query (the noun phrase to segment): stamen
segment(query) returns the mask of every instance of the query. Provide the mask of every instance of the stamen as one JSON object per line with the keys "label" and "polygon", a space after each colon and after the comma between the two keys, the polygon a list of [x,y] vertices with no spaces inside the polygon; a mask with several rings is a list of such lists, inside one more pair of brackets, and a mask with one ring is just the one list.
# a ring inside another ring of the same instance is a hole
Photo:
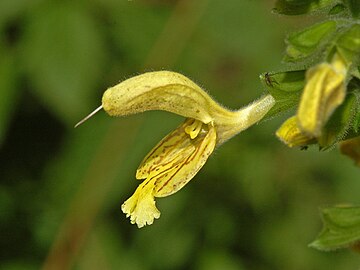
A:
{"label": "stamen", "polygon": [[185,133],[189,134],[191,139],[195,139],[201,130],[202,126],[203,123],[201,121],[193,119],[194,120],[193,123],[186,127],[185,128]]}

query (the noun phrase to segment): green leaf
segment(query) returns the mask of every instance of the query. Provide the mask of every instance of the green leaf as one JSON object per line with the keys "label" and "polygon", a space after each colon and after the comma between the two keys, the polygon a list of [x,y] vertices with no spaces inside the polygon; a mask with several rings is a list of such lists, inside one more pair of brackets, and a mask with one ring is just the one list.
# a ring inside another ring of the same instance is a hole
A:
{"label": "green leaf", "polygon": [[340,136],[339,140],[344,141],[360,136],[360,80],[356,78],[352,78],[349,83],[347,88],[349,93],[356,97],[356,102],[353,108],[352,116],[347,125],[348,129],[344,132],[343,136]]}
{"label": "green leaf", "polygon": [[333,8],[332,7],[328,13],[330,15],[337,15],[345,11],[346,10],[346,6],[345,6],[342,4],[337,4],[339,5],[335,5]]}
{"label": "green leaf", "polygon": [[354,17],[358,18],[360,15],[360,5],[358,0],[345,0],[350,11],[353,16]]}
{"label": "green leaf", "polygon": [[285,112],[291,108],[297,105],[303,88],[305,84],[305,70],[298,70],[296,71],[292,71],[269,73],[265,73],[260,75],[260,79],[271,95],[273,96],[276,101],[276,103],[272,109],[268,112],[265,118],[269,118],[280,113]]}
{"label": "green leaf", "polygon": [[336,42],[337,48],[339,52],[345,60],[349,63],[355,63],[354,69],[357,69],[357,65],[360,57],[360,24],[353,24],[344,33],[340,35]]}
{"label": "green leaf", "polygon": [[351,71],[351,75],[353,76],[359,80],[360,80],[360,66],[356,66],[356,64]]}
{"label": "green leaf", "polygon": [[360,136],[360,109],[358,109],[356,116],[354,118],[353,126],[353,130],[356,135],[353,136]]}
{"label": "green leaf", "polygon": [[348,207],[334,207],[322,209],[321,211],[323,223],[323,227],[322,231],[314,241],[309,245],[312,247],[321,250],[325,251],[332,250],[340,248],[345,248],[350,247],[360,240],[360,207],[354,207],[350,206]]}
{"label": "green leaf", "polygon": [[360,97],[353,93],[349,93],[346,97],[345,101],[336,109],[334,113],[329,120],[323,130],[320,138],[318,138],[318,142],[320,146],[323,150],[327,149],[331,147],[336,143],[344,139],[348,132],[353,126],[354,121],[356,117],[355,117],[358,112],[360,104]]}
{"label": "green leaf", "polygon": [[354,109],[356,110],[354,118],[352,122],[352,128],[346,136],[345,140],[346,139],[358,136],[360,136],[360,79],[353,77],[348,84],[348,92],[350,92],[354,94],[357,98],[358,102],[357,102],[358,107]]}
{"label": "green leaf", "polygon": [[101,34],[95,21],[82,9],[72,2],[64,4],[42,4],[29,18],[30,22],[27,26],[20,50],[25,71],[32,87],[30,88],[40,101],[61,120],[68,125],[73,125],[75,119],[83,115],[93,106],[95,91],[98,87],[97,83],[101,76],[105,58],[104,52],[106,52]]}
{"label": "green leaf", "polygon": [[340,3],[342,3],[338,0],[278,0],[275,4],[275,9],[274,7],[273,12],[280,14],[289,15],[294,15],[307,14],[311,13],[325,10],[331,8],[336,5]]}
{"label": "green leaf", "polygon": [[286,41],[287,45],[286,52],[285,61],[294,61],[299,60],[305,58],[309,56],[316,51],[320,50],[322,46],[321,46],[328,38],[336,29],[337,22],[333,21],[327,21],[322,23],[314,25],[304,30],[290,34]]}

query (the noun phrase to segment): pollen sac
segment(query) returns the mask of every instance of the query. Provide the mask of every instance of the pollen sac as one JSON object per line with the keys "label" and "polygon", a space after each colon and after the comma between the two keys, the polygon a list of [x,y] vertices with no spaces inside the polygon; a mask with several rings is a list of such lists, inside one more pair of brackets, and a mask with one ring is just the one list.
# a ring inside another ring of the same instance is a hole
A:
{"label": "pollen sac", "polygon": [[210,124],[206,124],[194,119],[188,119],[174,131],[168,135],[158,144],[154,148],[144,159],[138,169],[136,175],[136,179],[155,179],[154,197],[164,197],[172,194],[178,191],[192,179],[205,163],[215,147],[216,143],[216,132],[214,127]]}

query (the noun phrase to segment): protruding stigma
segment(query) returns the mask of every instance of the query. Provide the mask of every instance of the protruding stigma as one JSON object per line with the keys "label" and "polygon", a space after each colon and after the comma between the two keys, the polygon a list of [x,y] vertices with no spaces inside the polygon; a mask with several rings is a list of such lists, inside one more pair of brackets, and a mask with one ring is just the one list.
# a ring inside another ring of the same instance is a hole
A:
{"label": "protruding stigma", "polygon": [[74,128],[78,127],[80,125],[90,118],[99,111],[103,108],[102,105],[101,105],[88,115],[80,121],[74,126]]}

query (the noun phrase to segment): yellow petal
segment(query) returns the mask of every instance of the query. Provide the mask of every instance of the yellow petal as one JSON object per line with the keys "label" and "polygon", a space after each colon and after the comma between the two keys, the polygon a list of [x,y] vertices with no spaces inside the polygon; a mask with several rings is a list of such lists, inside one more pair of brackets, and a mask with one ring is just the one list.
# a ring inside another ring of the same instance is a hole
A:
{"label": "yellow petal", "polygon": [[296,116],[293,116],[286,120],[276,132],[276,136],[284,143],[290,147],[299,146],[306,146],[315,142],[315,139],[304,134],[299,128],[297,124],[297,120]]}
{"label": "yellow petal", "polygon": [[156,208],[155,203],[154,196],[155,180],[153,179],[143,181],[136,190],[134,194],[126,201],[122,204],[121,208],[128,218],[129,217],[132,224],[136,224],[140,228],[146,225],[151,225],[155,219],[160,218],[160,211]]}
{"label": "yellow petal", "polygon": [[[188,119],[174,131],[165,137],[145,158],[139,167],[136,176],[138,178],[150,178],[155,180],[155,187],[154,196],[159,197],[164,197],[173,194],[179,190],[190,181],[206,162],[209,156],[214,150],[216,143],[216,133],[215,129],[211,124],[207,125],[197,121],[198,123],[194,122],[194,119]],[[196,127],[197,136],[192,139],[190,134],[186,131]]]}

